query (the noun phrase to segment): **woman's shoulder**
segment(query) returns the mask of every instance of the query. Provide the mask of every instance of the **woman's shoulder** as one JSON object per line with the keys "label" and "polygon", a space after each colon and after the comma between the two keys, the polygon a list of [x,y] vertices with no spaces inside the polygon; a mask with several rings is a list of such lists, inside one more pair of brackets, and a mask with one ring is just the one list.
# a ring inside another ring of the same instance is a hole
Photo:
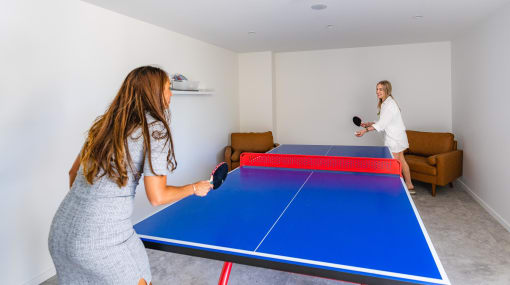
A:
{"label": "woman's shoulder", "polygon": [[[154,133],[163,135],[167,132],[163,122],[159,120],[158,120],[148,113],[146,115],[146,119],[148,130],[151,135]],[[130,136],[133,139],[139,139],[142,135],[142,126],[140,125],[134,130]],[[156,135],[159,136],[161,135]]]}
{"label": "woman's shoulder", "polygon": [[396,101],[390,96],[383,102],[384,107],[391,109],[395,108],[396,107],[398,108]]}
{"label": "woman's shoulder", "polygon": [[165,124],[160,120],[156,119],[155,117],[148,113],[146,115],[146,119],[149,131],[150,134],[157,133],[163,136],[167,133],[167,129],[165,128]]}

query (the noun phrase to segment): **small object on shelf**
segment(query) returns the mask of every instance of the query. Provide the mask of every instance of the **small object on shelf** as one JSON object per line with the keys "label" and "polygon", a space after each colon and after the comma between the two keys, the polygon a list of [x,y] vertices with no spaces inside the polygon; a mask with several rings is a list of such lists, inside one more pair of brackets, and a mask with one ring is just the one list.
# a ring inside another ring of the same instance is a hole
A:
{"label": "small object on shelf", "polygon": [[191,81],[185,76],[181,74],[177,73],[176,74],[172,74],[170,78],[171,80],[171,88],[172,90],[193,91],[198,91],[199,81]]}
{"label": "small object on shelf", "polygon": [[198,91],[199,81],[194,81],[184,80],[180,81],[174,80],[172,83],[171,89],[173,90],[192,91]]}
{"label": "small object on shelf", "polygon": [[201,89],[197,90],[172,90],[172,93],[175,95],[211,95],[215,92],[214,91],[213,89]]}
{"label": "small object on shelf", "polygon": [[184,75],[177,73],[175,75],[174,73],[171,77],[171,79],[177,81],[181,81],[188,80]]}

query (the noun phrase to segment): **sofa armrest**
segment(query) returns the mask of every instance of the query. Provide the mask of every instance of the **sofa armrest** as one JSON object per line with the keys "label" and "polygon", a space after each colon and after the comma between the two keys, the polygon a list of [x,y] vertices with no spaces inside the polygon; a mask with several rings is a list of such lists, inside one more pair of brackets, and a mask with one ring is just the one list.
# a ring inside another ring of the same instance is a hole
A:
{"label": "sofa armrest", "polygon": [[230,146],[226,146],[224,154],[225,160],[226,164],[227,163],[229,171],[232,169],[232,163],[231,159],[232,151],[232,147]]}
{"label": "sofa armrest", "polygon": [[437,155],[433,155],[428,157],[427,158],[427,163],[430,165],[435,166],[437,163]]}
{"label": "sofa armrest", "polygon": [[436,155],[435,155],[437,162],[437,170],[438,174],[437,179],[437,185],[445,185],[462,176],[463,160],[463,150],[456,150],[452,151]]}

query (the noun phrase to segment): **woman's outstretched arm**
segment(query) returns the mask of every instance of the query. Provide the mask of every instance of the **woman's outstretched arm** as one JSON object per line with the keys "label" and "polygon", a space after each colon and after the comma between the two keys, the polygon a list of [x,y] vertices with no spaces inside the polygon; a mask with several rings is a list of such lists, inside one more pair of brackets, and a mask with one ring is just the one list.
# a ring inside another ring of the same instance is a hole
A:
{"label": "woman's outstretched arm", "polygon": [[74,162],[70,170],[69,171],[69,187],[71,188],[74,181],[77,175],[80,165],[80,153],[79,153]]}
{"label": "woman's outstretched arm", "polygon": [[167,175],[161,175],[159,176],[144,176],[144,182],[145,188],[148,200],[154,206],[172,203],[194,194],[201,197],[206,196],[209,191],[213,186],[207,181],[200,181],[195,183],[182,186],[174,186],[166,185]]}

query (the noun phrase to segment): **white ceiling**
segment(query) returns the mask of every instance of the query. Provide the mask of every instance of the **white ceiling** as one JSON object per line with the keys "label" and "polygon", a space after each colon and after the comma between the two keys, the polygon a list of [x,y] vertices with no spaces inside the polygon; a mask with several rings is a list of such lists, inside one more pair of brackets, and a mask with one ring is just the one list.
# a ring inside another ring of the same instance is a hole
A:
{"label": "white ceiling", "polygon": [[[237,52],[270,51],[274,52],[371,46],[451,40],[458,34],[484,19],[504,5],[509,4],[510,0],[179,0],[83,0],[125,15]],[[313,4],[326,4],[328,9],[316,11],[310,8]],[[414,15],[422,15],[422,19],[415,19]],[[249,35],[248,31],[255,31],[256,35]],[[326,27],[333,24],[332,28]]]}

